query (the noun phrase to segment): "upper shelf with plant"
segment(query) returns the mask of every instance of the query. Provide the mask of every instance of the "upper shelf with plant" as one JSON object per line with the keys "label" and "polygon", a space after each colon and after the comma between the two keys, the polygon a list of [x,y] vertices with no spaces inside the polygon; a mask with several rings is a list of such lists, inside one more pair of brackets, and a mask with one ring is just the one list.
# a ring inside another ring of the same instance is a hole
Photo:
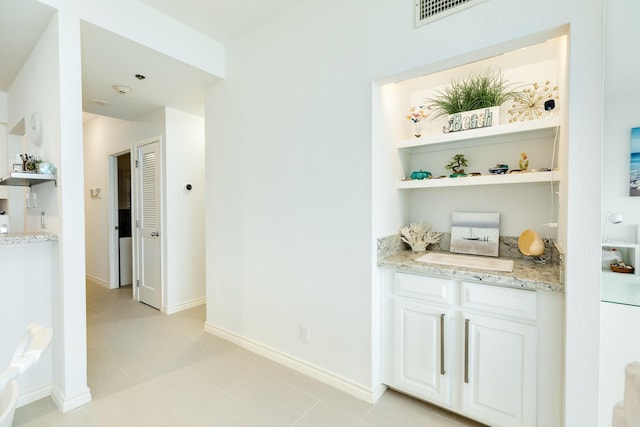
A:
{"label": "upper shelf with plant", "polygon": [[[428,130],[427,134],[454,133],[461,131],[470,131],[477,132],[481,129],[506,124],[541,119],[551,114],[545,114],[555,109],[558,96],[558,88],[547,81],[542,85],[536,83],[514,83],[509,81],[501,71],[494,71],[489,68],[481,73],[470,72],[465,78],[452,79],[444,88],[433,90],[430,95],[422,98],[419,105],[411,107],[406,118],[412,122],[414,138],[421,138],[426,124]],[[509,118],[500,120],[501,112]]]}

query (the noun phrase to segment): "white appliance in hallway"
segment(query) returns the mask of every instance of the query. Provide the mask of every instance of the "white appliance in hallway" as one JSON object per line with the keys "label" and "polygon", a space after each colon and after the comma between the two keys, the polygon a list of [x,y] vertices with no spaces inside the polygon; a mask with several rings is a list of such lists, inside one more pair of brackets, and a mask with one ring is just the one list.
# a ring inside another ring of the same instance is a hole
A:
{"label": "white appliance in hallway", "polygon": [[132,285],[133,281],[132,258],[132,237],[121,237],[119,240],[119,251],[120,273],[120,286]]}

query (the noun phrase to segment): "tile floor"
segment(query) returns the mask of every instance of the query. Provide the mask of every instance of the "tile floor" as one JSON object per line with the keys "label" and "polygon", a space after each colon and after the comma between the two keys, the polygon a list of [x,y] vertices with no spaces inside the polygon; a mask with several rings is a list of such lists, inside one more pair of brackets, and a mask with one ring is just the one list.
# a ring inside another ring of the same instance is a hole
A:
{"label": "tile floor", "polygon": [[91,403],[62,415],[49,397],[16,410],[14,426],[140,427],[181,426],[252,426],[367,426],[371,427],[396,426],[460,427],[481,425],[392,391],[387,391],[374,406],[209,334],[203,331],[204,306],[168,316],[132,300],[130,288],[111,290],[87,283],[88,356],[88,382],[94,398]]}

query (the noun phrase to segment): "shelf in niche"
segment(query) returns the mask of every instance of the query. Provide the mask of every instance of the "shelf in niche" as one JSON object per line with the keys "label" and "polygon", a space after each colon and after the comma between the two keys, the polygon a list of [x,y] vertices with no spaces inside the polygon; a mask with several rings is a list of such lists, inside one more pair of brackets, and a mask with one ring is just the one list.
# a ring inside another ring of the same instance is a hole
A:
{"label": "shelf in niche", "polygon": [[489,144],[512,143],[521,140],[527,140],[545,138],[553,138],[558,130],[559,126],[559,120],[558,116],[553,116],[536,120],[498,125],[490,127],[443,134],[425,135],[420,138],[413,138],[400,141],[396,148],[411,153],[417,153]]}
{"label": "shelf in niche", "polygon": [[531,183],[560,182],[560,171],[554,171],[552,172],[533,172],[509,174],[473,176],[453,178],[414,180],[401,181],[397,183],[397,189],[412,189],[429,188],[466,186],[491,185],[524,184]]}

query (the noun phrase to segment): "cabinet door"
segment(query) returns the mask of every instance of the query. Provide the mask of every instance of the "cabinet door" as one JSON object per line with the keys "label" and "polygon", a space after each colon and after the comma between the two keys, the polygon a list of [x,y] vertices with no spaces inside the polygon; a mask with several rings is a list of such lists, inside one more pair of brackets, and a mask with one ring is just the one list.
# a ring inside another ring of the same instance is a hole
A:
{"label": "cabinet door", "polygon": [[461,411],[469,417],[497,426],[536,426],[536,392],[537,330],[535,326],[480,315],[464,313],[463,376]]}
{"label": "cabinet door", "polygon": [[450,377],[449,373],[450,365],[448,332],[450,328],[447,310],[426,304],[400,298],[396,298],[394,309],[394,332],[395,338],[394,353],[394,377],[392,386],[418,397],[445,406],[450,406]]}

